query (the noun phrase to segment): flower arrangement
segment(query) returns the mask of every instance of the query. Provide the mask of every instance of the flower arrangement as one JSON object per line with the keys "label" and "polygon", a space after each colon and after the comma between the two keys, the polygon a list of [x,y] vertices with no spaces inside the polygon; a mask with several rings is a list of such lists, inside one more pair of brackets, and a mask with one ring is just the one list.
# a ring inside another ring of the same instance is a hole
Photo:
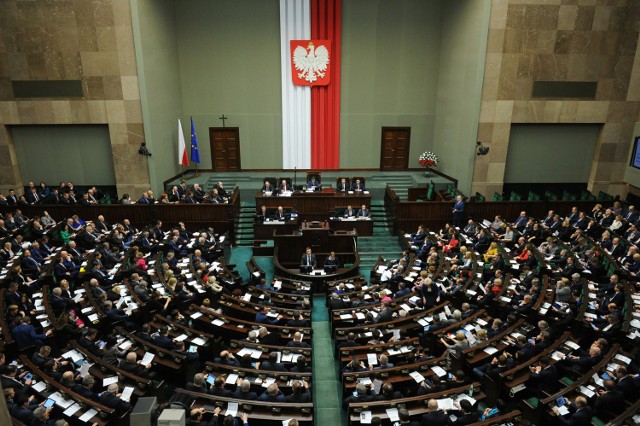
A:
{"label": "flower arrangement", "polygon": [[419,159],[419,163],[421,166],[428,167],[432,167],[437,166],[438,162],[438,157],[432,152],[426,151],[420,155]]}

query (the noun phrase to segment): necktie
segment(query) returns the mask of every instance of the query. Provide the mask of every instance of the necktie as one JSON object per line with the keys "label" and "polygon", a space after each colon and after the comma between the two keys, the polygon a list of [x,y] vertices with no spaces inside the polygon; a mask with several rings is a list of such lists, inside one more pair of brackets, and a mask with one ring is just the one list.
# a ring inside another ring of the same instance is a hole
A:
{"label": "necktie", "polygon": [[310,265],[310,256],[307,256],[307,265]]}
{"label": "necktie", "polygon": [[40,201],[39,200],[39,198],[37,194],[38,193],[34,193],[34,197],[36,202]]}

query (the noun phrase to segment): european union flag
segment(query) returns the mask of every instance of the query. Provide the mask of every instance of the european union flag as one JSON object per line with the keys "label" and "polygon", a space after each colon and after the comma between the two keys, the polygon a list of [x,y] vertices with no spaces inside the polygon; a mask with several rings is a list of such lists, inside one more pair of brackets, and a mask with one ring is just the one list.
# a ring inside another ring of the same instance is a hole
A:
{"label": "european union flag", "polygon": [[193,120],[192,116],[191,119],[191,162],[196,163],[200,163],[200,157],[199,153],[197,137]]}

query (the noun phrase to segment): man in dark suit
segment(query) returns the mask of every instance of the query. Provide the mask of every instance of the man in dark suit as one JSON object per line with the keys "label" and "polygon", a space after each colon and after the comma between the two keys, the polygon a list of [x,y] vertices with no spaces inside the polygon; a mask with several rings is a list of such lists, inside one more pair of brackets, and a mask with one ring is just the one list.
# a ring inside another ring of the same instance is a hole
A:
{"label": "man in dark suit", "polygon": [[542,357],[539,362],[539,365],[531,368],[530,382],[527,387],[540,390],[549,393],[554,393],[558,386],[558,372],[555,365],[550,365],[548,358]]}
{"label": "man in dark suit", "polygon": [[367,208],[365,204],[363,204],[357,214],[358,218],[366,218],[370,216],[369,210]]}
{"label": "man in dark suit", "polygon": [[169,336],[169,332],[167,327],[162,327],[157,334],[153,336],[153,343],[162,348],[169,350],[173,350],[174,348],[173,340]]}
{"label": "man in dark suit", "polygon": [[52,334],[52,330],[49,330],[45,333],[37,333],[31,324],[31,320],[29,316],[25,316],[20,321],[19,325],[13,328],[11,332],[14,338],[18,351],[31,347],[35,347],[38,348],[44,344],[47,337]]}
{"label": "man in dark suit", "polygon": [[621,391],[624,395],[626,399],[631,400],[635,397],[638,390],[638,385],[635,378],[628,374],[627,368],[624,366],[619,366],[616,370],[615,374],[618,380],[616,386],[617,389]]}
{"label": "man in dark suit", "polygon": [[[574,426],[587,426],[591,424],[591,420],[593,413],[590,407],[588,406],[586,397],[581,396],[577,396],[574,403],[570,404],[570,409],[575,410],[573,413],[566,416],[558,416],[559,425]],[[554,407],[553,411],[557,414],[558,408]]]}
{"label": "man in dark suit", "polygon": [[261,324],[267,324],[274,325],[278,323],[283,317],[282,315],[278,315],[274,317],[271,317],[268,315],[270,311],[268,306],[263,306],[262,310],[256,314],[255,322]]}
{"label": "man in dark suit", "polygon": [[241,381],[236,390],[232,395],[233,399],[252,400],[257,400],[258,396],[256,392],[251,391],[251,384],[249,380],[245,379]]}
{"label": "man in dark suit", "polygon": [[18,198],[16,194],[14,189],[10,189],[9,192],[9,193],[6,198],[7,199],[7,203],[9,206],[13,206],[17,205],[18,201]]}
{"label": "man in dark suit", "polygon": [[522,211],[518,217],[514,222],[513,224],[516,229],[521,232],[524,230],[528,222],[528,218],[525,211]]}
{"label": "man in dark suit", "polygon": [[440,426],[444,426],[449,424],[449,417],[441,410],[439,410],[437,400],[431,398],[427,403],[427,413],[422,416],[422,424],[425,425]]}
{"label": "man in dark suit", "polygon": [[604,389],[600,389],[598,396],[593,404],[594,414],[599,418],[605,422],[622,413],[625,409],[625,394],[616,388],[616,383],[611,379],[607,379],[603,381]]}
{"label": "man in dark suit", "polygon": [[278,206],[278,207],[274,215],[274,219],[280,221],[285,221],[287,217],[287,213],[283,208],[282,206]]}
{"label": "man in dark suit", "polygon": [[382,306],[382,310],[379,313],[374,322],[376,323],[380,323],[387,322],[391,321],[393,317],[393,309],[392,311],[391,306],[388,302],[384,302]]}
{"label": "man in dark suit", "polygon": [[118,394],[118,383],[113,383],[108,386],[106,391],[101,393],[99,397],[99,402],[111,408],[115,409],[117,413],[122,414],[130,411],[132,407],[130,403],[121,399]]}
{"label": "man in dark suit", "polygon": [[640,215],[633,205],[630,205],[627,210],[627,211],[624,216],[625,220],[630,224],[635,223],[640,217]]}
{"label": "man in dark suit", "polygon": [[263,223],[269,219],[270,217],[268,213],[267,208],[264,204],[256,215],[256,221],[259,223]]}
{"label": "man in dark suit", "polygon": [[287,371],[283,363],[278,362],[278,352],[271,352],[267,361],[260,363],[259,369],[267,371],[276,371],[285,372]]}
{"label": "man in dark suit", "polygon": [[145,366],[141,364],[137,360],[137,356],[135,352],[129,352],[124,360],[121,361],[119,365],[120,368],[132,374],[145,378],[152,378],[154,373],[149,372],[153,364],[150,363]]}
{"label": "man in dark suit", "polygon": [[340,182],[338,183],[337,187],[337,191],[341,192],[345,192],[349,191],[350,187],[348,182],[347,182],[345,178],[342,178]]}
{"label": "man in dark suit", "polygon": [[288,347],[309,348],[310,346],[308,343],[303,341],[303,335],[299,332],[295,332],[292,341],[288,342],[286,346]]}
{"label": "man in dark suit", "polygon": [[311,247],[307,247],[305,252],[306,253],[302,255],[300,263],[301,268],[304,267],[304,269],[309,270],[315,269],[316,265],[316,258],[315,254],[312,253]]}
{"label": "man in dark suit", "polygon": [[474,410],[472,405],[469,400],[465,399],[459,402],[460,407],[460,411],[452,411],[451,414],[453,414],[457,417],[456,421],[451,423],[453,425],[465,425],[473,423],[478,421],[478,413]]}
{"label": "man in dark suit", "polygon": [[360,179],[356,179],[352,186],[352,191],[357,192],[361,192],[365,190],[365,188],[364,184]]}
{"label": "man in dark suit", "polygon": [[348,205],[343,214],[345,218],[349,218],[354,217],[356,216],[356,212],[352,207],[351,205]]}
{"label": "man in dark suit", "polygon": [[289,184],[288,184],[286,179],[282,179],[281,185],[280,185],[278,189],[280,194],[287,192],[289,192],[293,190],[292,186]]}
{"label": "man in dark suit", "polygon": [[464,225],[464,216],[465,204],[461,195],[458,195],[454,204],[453,211],[452,210],[453,216],[453,224],[455,227],[462,228]]}

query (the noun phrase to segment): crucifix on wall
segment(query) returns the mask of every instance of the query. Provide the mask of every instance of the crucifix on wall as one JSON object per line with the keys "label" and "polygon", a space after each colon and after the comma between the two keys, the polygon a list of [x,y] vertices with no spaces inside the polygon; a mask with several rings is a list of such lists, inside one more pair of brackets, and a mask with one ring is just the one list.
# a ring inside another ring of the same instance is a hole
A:
{"label": "crucifix on wall", "polygon": [[225,123],[226,119],[229,119],[223,114],[220,118],[219,116],[220,121],[221,119],[223,123],[223,128],[225,127]]}

